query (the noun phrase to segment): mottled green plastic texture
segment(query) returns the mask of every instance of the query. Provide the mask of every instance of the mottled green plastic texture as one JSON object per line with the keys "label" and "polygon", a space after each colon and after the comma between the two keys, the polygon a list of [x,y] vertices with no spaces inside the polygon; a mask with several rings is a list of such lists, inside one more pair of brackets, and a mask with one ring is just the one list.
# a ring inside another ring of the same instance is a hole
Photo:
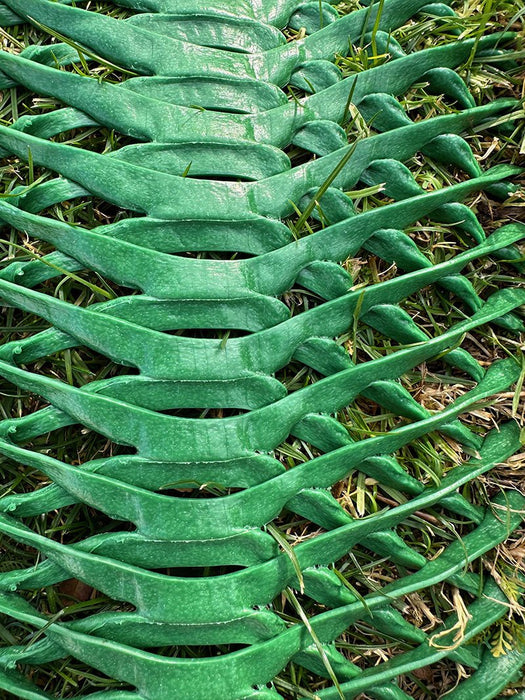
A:
{"label": "mottled green plastic texture", "polygon": [[[0,127],[0,150],[56,172],[57,177],[0,199],[0,221],[32,239],[49,242],[56,250],[37,261],[9,263],[0,273],[0,303],[40,316],[47,329],[0,347],[0,376],[47,402],[46,409],[0,421],[0,454],[41,473],[48,483],[35,493],[9,493],[0,499],[0,533],[39,552],[35,567],[0,573],[0,613],[35,630],[31,643],[0,649],[0,689],[22,699],[41,700],[56,697],[32,682],[30,668],[72,656],[122,684],[121,688],[77,696],[103,700],[234,700],[287,698],[273,681],[290,662],[328,680],[318,698],[406,699],[395,678],[448,657],[471,671],[448,697],[452,699],[495,698],[518,673],[525,656],[519,648],[497,659],[479,643],[480,633],[507,613],[509,603],[494,578],[469,572],[468,566],[519,527],[525,499],[511,490],[483,509],[461,495],[462,487],[513,455],[520,447],[518,426],[511,420],[481,437],[459,419],[480,401],[512,387],[522,371],[513,357],[483,367],[461,345],[467,333],[485,323],[519,332],[525,290],[506,288],[482,299],[462,271],[490,256],[520,262],[515,244],[525,237],[525,225],[511,222],[487,236],[464,199],[482,189],[504,197],[518,169],[506,165],[483,171],[463,137],[516,107],[511,99],[478,107],[455,69],[477,51],[489,59],[507,37],[497,34],[405,54],[389,33],[422,13],[446,16],[451,8],[424,0],[386,0],[342,16],[328,3],[291,0],[120,0],[118,4],[136,13],[118,20],[78,1],[2,0],[0,18],[3,27],[30,21],[55,38],[53,43],[0,53],[0,88],[22,86],[37,95],[54,97],[64,106]],[[436,632],[442,644],[404,619],[399,602],[406,595],[446,581],[472,597],[460,646],[452,643],[457,618],[452,614]],[[398,449],[437,432],[462,444],[472,457],[432,487],[420,483],[395,460]],[[32,606],[24,594],[76,577],[122,606],[63,623]],[[82,502],[116,521],[111,530],[70,546],[28,528],[23,520]],[[435,506],[464,521],[467,534],[430,560],[409,546],[396,530],[409,516]],[[31,439],[71,425],[96,432],[130,451],[77,465],[31,448]],[[400,380],[405,373],[439,355],[453,376],[468,376],[467,390],[442,410],[432,412],[418,403]],[[120,367],[110,378],[76,387],[31,364],[74,347],[89,347]],[[334,496],[330,488],[356,470],[401,495],[401,504],[355,519]],[[358,621],[404,642],[405,651],[375,666],[356,666],[340,651],[336,640]],[[359,546],[398,566],[398,578],[363,598],[332,567]],[[431,338],[405,310],[404,300],[431,284],[453,296],[464,318]],[[82,269],[94,270],[121,290],[116,298],[87,307],[63,300],[41,283]],[[356,442],[335,417],[360,395],[400,418],[397,429]],[[92,195],[123,210],[117,221],[88,230],[49,215],[52,205]],[[433,266],[406,229],[428,219],[454,225],[463,251]],[[457,112],[413,122],[397,100],[417,81],[456,102]],[[53,140],[71,129],[105,126],[127,137],[125,146],[104,155]],[[434,191],[423,191],[406,164],[417,153],[458,169],[457,183]],[[369,325],[389,341],[390,350],[371,361],[356,361],[339,340],[358,324]],[[356,42],[366,46],[372,34],[375,49],[391,54],[388,62],[343,79],[334,59]],[[357,288],[342,261],[375,255],[396,268],[388,280]],[[285,510],[311,523],[316,533],[288,551],[268,525]],[[293,589],[318,605],[310,619],[291,623],[273,608],[274,599]],[[93,79],[74,69],[83,57],[119,66],[129,77],[120,83]],[[357,214],[347,190],[382,183],[389,203]],[[292,392],[277,374],[291,362],[315,369],[321,379]],[[310,446],[313,457],[289,469],[274,451],[292,435]],[[349,143],[344,126],[355,108],[374,128],[371,136]],[[299,208],[322,222],[299,236],[283,222]],[[298,286],[317,302],[291,316],[286,293]],[[228,417],[195,417],[195,409],[228,409]],[[196,649],[193,657],[156,651],[172,646]],[[303,165],[291,166],[288,146],[304,151]],[[295,41],[285,41],[285,27],[302,30]],[[191,491],[166,494],[170,483]]]}

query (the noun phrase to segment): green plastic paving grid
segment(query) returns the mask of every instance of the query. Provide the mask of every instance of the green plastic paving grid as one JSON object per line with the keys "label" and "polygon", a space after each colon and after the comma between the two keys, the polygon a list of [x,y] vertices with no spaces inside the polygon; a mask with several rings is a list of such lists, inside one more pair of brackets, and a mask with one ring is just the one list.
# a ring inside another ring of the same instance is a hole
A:
{"label": "green plastic paving grid", "polygon": [[[32,682],[30,668],[71,656],[131,688],[74,696],[105,700],[236,700],[286,697],[271,682],[290,661],[329,681],[318,698],[407,699],[395,677],[450,657],[472,673],[448,696],[457,700],[495,698],[520,671],[525,655],[519,648],[497,659],[478,641],[481,632],[508,613],[508,601],[494,579],[469,572],[466,566],[503,541],[521,524],[525,498],[510,490],[482,509],[461,496],[461,487],[513,455],[520,447],[518,425],[509,421],[481,438],[458,418],[482,400],[512,387],[522,369],[512,356],[485,369],[460,345],[467,332],[489,322],[513,332],[523,329],[517,310],[525,301],[525,290],[508,288],[481,299],[462,270],[488,255],[520,264],[516,243],[525,237],[525,225],[508,224],[488,236],[463,200],[481,189],[505,198],[519,169],[503,165],[483,172],[462,135],[514,110],[514,100],[498,100],[479,108],[455,70],[474,53],[497,56],[509,35],[501,33],[406,54],[389,33],[422,12],[444,17],[454,13],[446,4],[422,0],[386,0],[342,16],[327,2],[222,0],[207,8],[195,0],[120,0],[119,5],[138,12],[120,20],[75,3],[47,0],[2,0],[0,22],[4,27],[30,21],[54,38],[54,43],[0,53],[0,89],[18,86],[59,100],[65,106],[0,127],[0,150],[56,172],[57,176],[0,199],[1,222],[56,249],[41,259],[7,264],[0,272],[1,303],[39,316],[50,327],[0,347],[0,376],[49,404],[27,416],[0,421],[0,454],[41,473],[51,483],[32,493],[10,493],[0,499],[0,533],[38,551],[34,567],[0,573],[0,613],[37,631],[30,643],[0,648],[0,688],[22,699],[55,698]],[[446,581],[472,597],[461,645],[448,643],[459,621],[453,614],[430,636],[405,620],[398,604],[403,596]],[[396,459],[395,452],[435,430],[459,442],[474,456],[430,488],[409,475]],[[45,588],[76,577],[123,606],[63,623],[33,607],[22,592]],[[400,383],[401,375],[439,355],[455,371],[469,374],[470,388],[446,408],[430,413]],[[408,517],[436,504],[465,521],[468,533],[431,560],[412,549],[396,530]],[[27,446],[33,439],[71,425],[92,430],[131,451],[76,466]],[[69,546],[29,529],[23,519],[84,503],[116,521],[112,530]],[[69,348],[85,346],[123,367],[117,376],[76,386],[30,369],[30,364]],[[355,470],[402,494],[407,502],[355,520],[332,494],[331,487]],[[403,308],[406,298],[432,284],[462,299],[465,319],[431,338]],[[359,545],[398,566],[399,578],[362,598],[340,579],[331,566]],[[351,663],[337,648],[336,640],[357,621],[405,642],[405,652],[366,669]],[[42,283],[87,268],[123,288],[119,297],[86,307],[50,295]],[[361,395],[405,420],[390,432],[354,442],[335,415]],[[434,266],[405,230],[427,217],[454,226],[466,250]],[[42,214],[56,203],[94,196],[128,212],[128,217],[89,229]],[[458,112],[413,123],[397,99],[419,80],[456,101]],[[337,340],[358,322],[377,330],[397,348],[373,361],[355,362]],[[416,152],[464,172],[460,182],[435,191],[422,190],[405,164]],[[104,155],[52,140],[70,130],[101,125],[125,135],[127,145]],[[356,41],[390,54],[390,61],[343,79],[333,59]],[[398,269],[391,279],[356,290],[342,260],[375,255]],[[282,549],[268,526],[285,509],[311,522],[321,533]],[[294,589],[317,604],[317,613],[299,623],[287,622],[271,602]],[[358,184],[383,185],[389,204],[358,213],[346,191]],[[288,470],[274,452],[291,434],[313,447],[316,456]],[[290,393],[276,375],[292,361],[314,369],[322,379]],[[122,84],[93,79],[72,68],[97,57],[128,72]],[[320,302],[292,316],[283,296],[296,285],[313,293]],[[298,237],[283,221],[297,208],[321,222],[314,232]],[[350,144],[345,129],[353,109],[374,126],[374,134]],[[209,649],[193,658],[161,655],[154,650],[167,645]],[[162,493],[167,483],[204,491],[199,499]],[[193,418],[195,409],[235,409],[231,418]],[[310,154],[302,165],[292,167],[286,149],[290,145]],[[283,28],[304,29],[302,38],[287,43]],[[289,86],[305,97],[289,99],[282,88]],[[220,484],[227,494],[212,494],[209,484]],[[209,253],[241,253],[224,261]],[[215,567],[235,567],[231,573],[215,573]]]}

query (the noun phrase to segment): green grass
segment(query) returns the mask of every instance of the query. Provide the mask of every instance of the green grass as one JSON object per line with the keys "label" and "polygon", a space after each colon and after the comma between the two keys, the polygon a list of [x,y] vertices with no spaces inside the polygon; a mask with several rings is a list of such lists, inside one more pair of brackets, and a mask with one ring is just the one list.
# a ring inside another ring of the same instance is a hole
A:
{"label": "green grass", "polygon": [[[458,35],[471,37],[505,28],[523,31],[524,0],[458,0],[451,4],[460,17],[411,21],[393,35],[407,52],[456,41]],[[523,35],[506,44],[522,67],[470,59],[460,71],[479,105],[502,96],[523,96]],[[436,483],[466,456],[451,439],[432,433],[400,451],[399,462],[422,483]],[[398,531],[413,548],[431,559],[469,528],[469,523],[436,507],[407,519]],[[65,699],[83,692],[125,687],[68,658],[32,671],[32,679],[43,689]],[[69,543],[121,526],[88,506],[77,505],[26,522],[35,531]],[[31,368],[78,386],[122,372],[104,357],[85,348],[68,350],[32,364]],[[71,582],[26,595],[40,610],[65,618],[117,608],[116,604],[83,584]],[[35,439],[31,447],[75,464],[116,452],[114,446],[96,433],[72,427]],[[472,384],[466,379],[452,378],[443,362],[437,361],[405,375],[401,381],[429,410],[440,409]],[[334,487],[333,493],[352,515],[359,518],[404,501],[404,495],[356,472]],[[338,573],[362,596],[398,577],[397,567],[359,546],[336,565]],[[524,139],[523,120],[505,124],[496,137],[493,132],[467,138],[484,169],[503,163],[523,163]],[[372,665],[405,650],[408,645],[395,637],[381,637],[363,621],[350,628],[336,644],[353,662]],[[433,336],[464,316],[456,301],[433,286],[413,295],[404,306]],[[457,602],[453,588],[447,583],[406,597],[400,604],[407,620],[430,633]],[[42,284],[43,291],[85,307],[120,293],[119,289],[96,273],[84,271]],[[398,679],[401,689],[418,700],[438,698],[469,672],[458,664],[447,661]],[[361,397],[338,416],[356,440],[391,430],[402,421]],[[464,494],[475,503],[484,504],[502,488],[525,488],[525,459],[517,457],[464,487]],[[515,570],[523,568],[524,540],[516,536],[472,565],[473,571],[493,570],[511,596],[518,598]],[[462,345],[484,364],[521,351],[523,341],[493,326],[470,333]],[[422,251],[436,264],[466,248],[452,227],[428,221],[410,231]],[[503,203],[482,194],[471,197],[470,204],[488,233],[510,220],[525,219],[525,198],[521,189]],[[88,227],[113,220],[123,214],[107,203],[89,198],[52,207],[46,214]],[[465,421],[480,434],[513,415],[522,418],[524,403],[510,391],[477,408]],[[56,100],[32,96],[21,87],[5,91],[0,97],[0,123],[8,125],[21,116],[47,112],[60,105]],[[520,284],[519,274],[508,264],[487,259],[481,267],[470,265],[465,272],[482,298],[503,286]],[[389,353],[392,342],[360,323],[339,341],[361,362]],[[1,191],[7,197],[18,187],[28,187],[53,177],[52,173],[9,157],[0,169]],[[1,265],[37,258],[53,250],[47,244],[28,240],[15,231],[3,229],[0,244]],[[311,698],[326,682],[292,663],[276,680],[276,688],[287,698]],[[414,86],[401,102],[413,120],[455,111],[454,103],[429,93],[425,84]],[[48,483],[41,474],[0,457],[1,494],[32,491]],[[124,138],[104,128],[73,131],[59,138],[67,143],[100,152],[109,152],[127,143]],[[433,189],[448,185],[464,176],[418,155],[408,165],[422,188]],[[31,413],[44,405],[39,399],[0,380],[1,418],[16,417]],[[346,261],[356,286],[365,286],[391,277],[396,271],[379,259],[371,256]],[[0,321],[5,343],[46,328],[40,318],[8,308]],[[504,621],[487,630],[484,639],[496,653],[505,652],[505,641],[516,640],[523,612],[516,604]],[[276,537],[292,546],[317,533],[316,527],[288,512],[273,524]],[[0,572],[33,565],[35,552],[0,535]],[[274,604],[285,620],[298,623],[321,607],[298,593],[281,597]],[[337,61],[346,75],[381,64],[389,55],[377,55],[370,46],[356,46],[350,56]],[[49,43],[47,34],[25,25],[1,31],[4,47],[15,51],[30,43]],[[318,454],[314,447],[292,438],[278,448],[277,455],[289,468]],[[318,380],[315,372],[293,362],[278,375],[290,392]],[[33,637],[33,630],[0,615],[0,644],[28,643]],[[385,205],[388,200],[376,188],[352,192],[358,211]],[[315,296],[298,287],[285,296],[291,310],[298,313],[318,302]],[[79,69],[117,82],[126,76],[109,66],[91,61]],[[288,222],[298,236],[320,225],[304,211]],[[374,129],[356,116],[347,128],[350,143]],[[128,14],[109,3],[91,2],[91,8],[121,18]],[[201,649],[160,649],[166,655],[197,656]],[[306,155],[297,148],[289,149],[292,165],[303,161]],[[341,13],[360,8],[359,1],[338,4]],[[525,682],[510,685],[508,697],[525,688]]]}

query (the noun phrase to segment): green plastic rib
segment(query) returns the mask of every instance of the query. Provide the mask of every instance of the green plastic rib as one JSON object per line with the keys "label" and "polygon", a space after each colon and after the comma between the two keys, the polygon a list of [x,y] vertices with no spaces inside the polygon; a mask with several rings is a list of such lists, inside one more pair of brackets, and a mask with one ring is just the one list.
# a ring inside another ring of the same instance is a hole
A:
{"label": "green plastic rib", "polygon": [[[487,236],[465,199],[482,190],[505,197],[520,169],[508,165],[482,171],[463,135],[482,130],[517,107],[513,99],[477,106],[456,69],[476,53],[490,61],[513,34],[501,33],[406,54],[390,33],[421,12],[444,17],[454,13],[446,4],[417,0],[384,0],[342,16],[328,3],[291,0],[222,0],[205,9],[195,0],[114,0],[131,15],[119,20],[72,0],[2,0],[0,25],[32,23],[54,41],[25,47],[19,54],[0,51],[0,88],[20,87],[58,100],[62,106],[0,126],[1,154],[29,161],[56,174],[1,199],[0,222],[26,236],[52,245],[53,252],[28,262],[12,261],[0,271],[0,304],[39,316],[47,328],[0,346],[0,376],[18,388],[38,395],[46,406],[28,415],[0,420],[0,456],[41,473],[48,483],[34,493],[6,493],[0,500],[0,535],[37,551],[34,567],[0,572],[0,614],[34,632],[32,640],[0,648],[0,689],[21,699],[55,700],[30,679],[29,669],[72,657],[121,683],[120,689],[75,695],[93,700],[269,700],[284,697],[277,678],[290,661],[327,681],[316,698],[408,699],[395,678],[449,657],[471,671],[450,698],[496,698],[525,662],[522,648],[496,659],[476,640],[508,611],[508,600],[494,578],[475,573],[468,567],[520,527],[525,499],[514,490],[499,495],[484,508],[469,501],[463,488],[520,449],[519,428],[512,420],[481,437],[459,419],[481,401],[511,388],[522,369],[512,356],[485,368],[460,346],[466,334],[489,322],[513,332],[524,329],[517,310],[525,303],[525,290],[506,288],[481,299],[464,271],[491,255],[523,266],[516,244],[525,238],[525,224],[509,223]],[[401,611],[402,597],[445,581],[471,600],[461,644],[450,642],[459,621],[454,614],[430,635],[408,622]],[[473,456],[430,487],[411,476],[395,457],[397,451],[437,432],[460,443]],[[28,601],[24,592],[44,589],[77,578],[113,600],[112,609],[62,622]],[[435,358],[470,376],[466,392],[435,413],[422,406],[402,383],[403,375]],[[460,518],[465,535],[430,561],[403,540],[401,524],[430,507]],[[74,465],[27,443],[68,426],[91,430],[130,451]],[[112,528],[72,545],[33,530],[23,520],[83,503],[111,520]],[[85,347],[119,367],[109,378],[77,386],[36,371],[32,365],[67,349]],[[400,495],[400,503],[365,518],[354,518],[330,490],[355,470]],[[385,663],[362,669],[340,652],[339,638],[358,621],[403,643],[405,651]],[[362,597],[333,568],[355,548],[364,548],[398,566],[398,579]],[[430,284],[457,298],[463,317],[432,337],[406,310],[405,302]],[[393,430],[356,442],[336,416],[360,395],[404,420]],[[57,280],[87,269],[113,283],[116,298],[90,305],[72,304],[49,292]],[[97,197],[123,210],[114,222],[89,229],[50,216],[52,205],[87,197]],[[464,251],[433,265],[406,230],[427,219],[452,226]],[[455,113],[413,122],[397,100],[421,80],[459,105]],[[418,153],[463,172],[459,182],[435,191],[423,191],[406,164]],[[101,126],[118,131],[127,145],[103,154],[62,143],[68,131]],[[364,362],[350,356],[342,342],[359,323],[378,331],[389,345],[386,354]],[[390,54],[387,62],[343,79],[335,59],[356,43]],[[356,288],[344,261],[374,255],[397,270],[387,281]],[[271,523],[288,510],[323,530],[293,547],[281,547]],[[309,619],[292,623],[277,611],[274,600],[295,590],[313,606]],[[359,213],[347,191],[359,184],[381,187],[389,202]],[[288,469],[277,455],[290,435],[316,449],[306,461]],[[291,363],[315,370],[317,381],[290,392],[283,372]],[[121,83],[89,78],[79,68],[94,60],[124,71]],[[356,109],[375,131],[349,144],[347,130]],[[297,286],[316,302],[292,315],[286,297]],[[282,221],[299,209],[315,230],[292,229]],[[164,647],[193,648],[192,658],[160,653]],[[208,409],[234,410],[230,417],[208,417]],[[293,167],[288,153],[299,148],[304,157]],[[301,31],[296,41],[286,41],[286,27]],[[165,492],[174,485],[192,494]]]}

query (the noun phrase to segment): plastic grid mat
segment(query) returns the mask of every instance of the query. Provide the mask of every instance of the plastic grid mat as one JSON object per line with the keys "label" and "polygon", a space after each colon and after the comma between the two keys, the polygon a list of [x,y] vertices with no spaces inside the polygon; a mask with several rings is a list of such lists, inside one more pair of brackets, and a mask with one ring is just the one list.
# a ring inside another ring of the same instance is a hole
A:
{"label": "plastic grid mat", "polygon": [[[194,0],[122,0],[119,5],[138,11],[126,20],[52,0],[3,0],[0,11],[3,26],[30,21],[56,38],[53,44],[0,53],[1,88],[20,85],[40,95],[53,96],[66,106],[0,127],[0,149],[55,171],[58,177],[0,199],[0,219],[8,225],[57,249],[41,260],[11,263],[0,272],[1,304],[39,315],[50,328],[0,347],[0,376],[49,403],[28,416],[0,421],[0,453],[42,473],[50,483],[34,493],[5,495],[0,501],[0,533],[39,551],[36,566],[0,574],[0,612],[39,631],[34,642],[0,649],[0,687],[20,698],[54,698],[30,681],[29,667],[71,656],[136,689],[91,693],[105,700],[283,698],[272,681],[290,661],[332,681],[318,698],[406,698],[395,677],[448,657],[473,670],[448,698],[495,698],[525,662],[520,648],[496,659],[472,638],[508,612],[506,596],[490,576],[485,581],[465,567],[519,528],[524,498],[510,491],[483,510],[460,495],[460,488],[519,450],[519,428],[511,421],[481,438],[458,419],[478,401],[511,387],[521,373],[513,357],[484,368],[460,344],[466,332],[488,322],[515,332],[523,328],[515,311],[525,300],[525,290],[507,288],[481,300],[462,270],[488,255],[517,261],[525,226],[510,223],[488,236],[462,200],[482,188],[504,197],[518,169],[505,165],[483,172],[462,134],[515,107],[511,99],[478,107],[454,69],[473,53],[495,53],[506,36],[499,34],[406,54],[389,33],[422,11],[445,17],[452,12],[444,3],[390,0],[341,16],[326,2],[224,0],[207,9]],[[460,644],[449,643],[459,619],[453,614],[431,637],[404,619],[398,600],[444,580],[473,596]],[[123,609],[62,623],[37,610],[18,591],[42,589],[73,577],[123,603]],[[409,475],[395,458],[396,451],[435,430],[459,442],[475,456],[431,488]],[[470,524],[470,532],[431,561],[412,549],[395,530],[408,516],[437,504]],[[441,354],[451,370],[469,374],[473,386],[443,410],[430,413],[400,383],[402,374]],[[70,546],[30,530],[23,519],[83,502],[117,521],[113,530]],[[74,466],[26,446],[32,439],[70,425],[95,431],[132,452]],[[28,368],[36,360],[84,345],[125,368],[116,376],[77,387]],[[352,517],[330,490],[354,469],[403,494],[407,501],[362,519]],[[431,338],[403,308],[405,299],[432,283],[462,300],[466,318]],[[367,669],[351,663],[337,647],[336,639],[359,620],[406,643],[406,651]],[[399,578],[362,598],[331,567],[359,544],[398,566]],[[53,297],[41,283],[87,267],[124,289],[116,299],[85,307]],[[354,442],[335,415],[360,395],[407,421],[388,433]],[[129,217],[90,230],[41,214],[55,203],[95,196],[129,212]],[[434,266],[405,230],[426,217],[455,226],[466,250]],[[458,101],[458,112],[413,123],[397,100],[418,80]],[[129,138],[129,145],[103,155],[52,140],[68,130],[104,124]],[[418,152],[464,171],[463,181],[436,191],[424,192],[404,163]],[[355,362],[338,339],[359,321],[393,341],[395,349],[373,361]],[[372,36],[376,50],[389,51],[391,61],[343,79],[333,58]],[[342,260],[371,254],[397,266],[393,278],[356,290]],[[280,546],[267,526],[285,509],[313,523],[321,532],[292,548]],[[82,61],[77,46],[134,74],[122,83],[94,80],[71,69]],[[294,589],[317,604],[317,613],[292,625],[272,608],[275,598]],[[358,213],[345,192],[359,183],[383,186],[389,204]],[[289,470],[274,453],[291,434],[313,447],[317,455]],[[321,380],[290,392],[275,375],[293,360],[317,371]],[[299,238],[283,222],[295,205],[323,224]],[[319,303],[291,316],[284,294],[297,284],[315,295]],[[373,124],[374,134],[348,144],[350,107]],[[154,650],[167,645],[212,649],[194,658],[165,657]],[[162,493],[169,483],[203,488],[203,498]],[[230,418],[193,418],[191,410],[236,409]],[[292,169],[286,150],[292,144],[310,156]],[[283,28],[304,28],[302,38],[287,43]],[[243,254],[228,260],[210,254],[231,251]],[[221,496],[205,490],[210,483],[224,487]],[[288,99],[286,85],[306,97]],[[237,651],[212,651],[233,644]],[[184,576],[190,567],[203,575]]]}

